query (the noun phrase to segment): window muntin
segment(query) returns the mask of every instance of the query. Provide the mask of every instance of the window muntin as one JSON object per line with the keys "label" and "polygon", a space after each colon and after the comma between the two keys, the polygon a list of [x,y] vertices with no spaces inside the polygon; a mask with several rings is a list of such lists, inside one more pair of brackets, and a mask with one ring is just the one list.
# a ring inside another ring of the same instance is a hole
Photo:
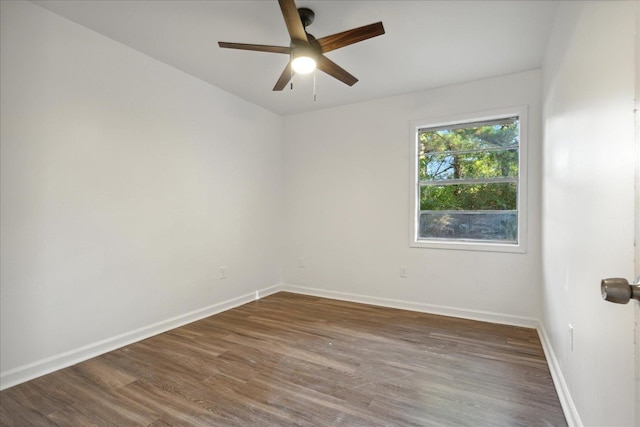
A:
{"label": "window muntin", "polygon": [[522,139],[523,114],[518,110],[517,114],[512,113],[479,120],[469,120],[434,126],[416,126],[414,184],[415,192],[413,246],[434,247],[429,243],[460,243],[484,249],[488,246],[517,247],[522,243],[523,226],[521,207]]}

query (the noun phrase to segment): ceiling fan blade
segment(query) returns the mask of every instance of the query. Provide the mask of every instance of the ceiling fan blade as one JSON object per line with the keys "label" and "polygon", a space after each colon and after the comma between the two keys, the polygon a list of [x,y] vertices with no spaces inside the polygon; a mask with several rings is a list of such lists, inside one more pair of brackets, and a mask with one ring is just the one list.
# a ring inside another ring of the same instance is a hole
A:
{"label": "ceiling fan blade", "polygon": [[278,0],[287,28],[289,34],[292,42],[308,43],[308,39],[301,19],[294,0]]}
{"label": "ceiling fan blade", "polygon": [[333,77],[350,86],[352,86],[359,80],[332,61],[327,58],[323,55],[320,55],[317,60],[317,68]]}
{"label": "ceiling fan blade", "polygon": [[292,48],[288,47],[267,45],[252,44],[236,43],[222,42],[218,42],[220,48],[225,48],[256,51],[287,54],[290,54]]}
{"label": "ceiling fan blade", "polygon": [[324,53],[352,44],[362,41],[384,34],[385,32],[382,22],[379,22],[367,25],[349,30],[339,33],[323,37],[317,40],[321,48],[321,52]]}
{"label": "ceiling fan blade", "polygon": [[273,91],[282,91],[295,73],[291,68],[291,63],[289,60],[289,62],[282,73],[275,85],[273,89]]}

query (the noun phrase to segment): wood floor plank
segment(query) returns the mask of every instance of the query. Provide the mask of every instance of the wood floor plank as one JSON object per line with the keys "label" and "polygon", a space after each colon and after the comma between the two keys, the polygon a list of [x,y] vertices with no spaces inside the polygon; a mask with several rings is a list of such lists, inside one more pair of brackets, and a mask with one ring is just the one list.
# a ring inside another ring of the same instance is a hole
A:
{"label": "wood floor plank", "polygon": [[567,426],[536,331],[527,329],[281,292],[134,344],[0,392],[0,425],[13,426],[139,425],[156,427],[213,425],[222,426],[273,426],[288,425],[311,426]]}

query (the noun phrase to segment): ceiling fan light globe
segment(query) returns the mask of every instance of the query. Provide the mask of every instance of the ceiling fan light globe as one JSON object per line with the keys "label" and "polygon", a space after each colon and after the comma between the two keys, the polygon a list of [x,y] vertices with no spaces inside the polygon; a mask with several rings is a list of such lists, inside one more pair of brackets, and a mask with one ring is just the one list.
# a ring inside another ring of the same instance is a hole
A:
{"label": "ceiling fan light globe", "polygon": [[307,56],[298,56],[292,60],[291,66],[296,73],[302,74],[306,74],[310,73],[316,69],[316,61],[314,58]]}

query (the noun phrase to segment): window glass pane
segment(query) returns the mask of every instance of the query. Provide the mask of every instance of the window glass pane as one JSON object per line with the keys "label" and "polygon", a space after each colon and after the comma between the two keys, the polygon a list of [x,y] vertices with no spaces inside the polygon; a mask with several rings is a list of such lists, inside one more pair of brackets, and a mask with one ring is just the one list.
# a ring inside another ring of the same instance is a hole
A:
{"label": "window glass pane", "polygon": [[451,126],[444,128],[422,129],[418,132],[421,155],[434,152],[478,150],[485,149],[513,147],[518,145],[518,120],[516,117],[497,121],[481,123],[470,123],[463,126]]}
{"label": "window glass pane", "polygon": [[521,242],[518,228],[524,217],[518,210],[524,202],[519,193],[521,176],[521,141],[521,126],[527,123],[514,114],[495,118],[421,127],[416,130],[417,144],[414,161],[416,200],[415,242],[417,247],[437,247],[446,242],[464,241],[465,245],[453,248],[474,249],[484,249],[484,245],[474,245],[469,243],[487,243],[488,250],[502,250],[505,246],[490,246],[491,243],[507,244],[519,251]]}
{"label": "window glass pane", "polygon": [[515,210],[517,205],[517,183],[513,182],[506,183],[489,183],[467,184],[443,185],[425,185],[420,188],[420,211],[429,210],[435,211],[448,210],[488,210],[492,211],[511,210]]}
{"label": "window glass pane", "polygon": [[419,177],[420,181],[427,180],[475,179],[502,177],[518,177],[518,152],[516,148],[508,150],[500,150],[476,152],[432,154],[419,157]]}
{"label": "window glass pane", "polygon": [[476,212],[444,211],[428,211],[420,212],[419,229],[419,238],[426,239],[447,239],[491,241],[503,243],[517,243],[517,211]]}

